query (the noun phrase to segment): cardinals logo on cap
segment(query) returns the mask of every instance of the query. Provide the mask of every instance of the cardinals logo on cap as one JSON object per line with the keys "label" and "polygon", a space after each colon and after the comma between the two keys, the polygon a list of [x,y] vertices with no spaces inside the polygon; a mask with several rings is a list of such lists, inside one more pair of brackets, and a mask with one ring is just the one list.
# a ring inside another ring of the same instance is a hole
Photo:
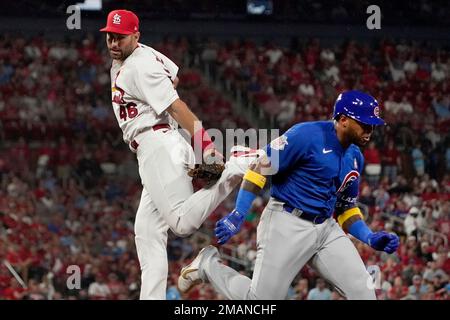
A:
{"label": "cardinals logo on cap", "polygon": [[115,14],[113,17],[113,24],[120,24],[121,22],[121,16],[119,14]]}
{"label": "cardinals logo on cap", "polygon": [[109,13],[107,19],[107,25],[99,31],[103,32],[108,32],[122,34],[127,35],[135,33],[139,30],[139,20],[137,16],[131,11],[125,10],[119,9],[121,10],[114,10]]}

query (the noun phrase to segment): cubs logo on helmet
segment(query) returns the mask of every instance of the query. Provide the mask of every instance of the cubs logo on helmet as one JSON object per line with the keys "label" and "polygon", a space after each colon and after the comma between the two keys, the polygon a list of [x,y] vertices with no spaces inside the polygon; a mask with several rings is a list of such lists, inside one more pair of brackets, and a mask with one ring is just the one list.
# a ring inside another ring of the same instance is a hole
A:
{"label": "cubs logo on helmet", "polygon": [[375,98],[368,94],[357,90],[350,90],[352,91],[347,91],[340,94],[337,99],[334,106],[333,118],[336,119],[340,115],[344,115],[365,124],[372,125],[383,125],[386,123],[380,117],[380,110],[378,102]]}

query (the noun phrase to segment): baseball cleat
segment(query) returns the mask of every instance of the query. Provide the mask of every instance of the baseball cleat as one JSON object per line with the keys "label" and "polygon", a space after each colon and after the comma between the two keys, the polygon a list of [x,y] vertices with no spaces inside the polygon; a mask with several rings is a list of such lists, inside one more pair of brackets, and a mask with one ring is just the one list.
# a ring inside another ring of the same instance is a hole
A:
{"label": "baseball cleat", "polygon": [[210,245],[201,250],[196,257],[192,262],[181,269],[180,275],[178,279],[178,288],[181,293],[186,293],[190,291],[194,286],[199,284],[203,282],[201,278],[199,273],[199,269],[200,263],[205,254],[211,250],[218,251],[214,246]]}
{"label": "baseball cleat", "polygon": [[238,146],[231,147],[230,153],[230,157],[227,163],[230,163],[234,165],[242,176],[244,175],[252,163],[257,159],[265,154],[264,150],[258,149],[259,150],[249,148],[244,146]]}

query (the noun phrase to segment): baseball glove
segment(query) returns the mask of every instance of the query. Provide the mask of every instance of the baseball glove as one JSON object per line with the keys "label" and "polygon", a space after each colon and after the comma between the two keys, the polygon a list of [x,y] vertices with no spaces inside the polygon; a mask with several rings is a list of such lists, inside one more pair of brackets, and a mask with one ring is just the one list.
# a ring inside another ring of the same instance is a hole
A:
{"label": "baseball glove", "polygon": [[206,181],[207,183],[206,187],[212,186],[221,176],[222,173],[224,169],[225,168],[223,164],[219,164],[215,163],[211,164],[207,164],[203,163],[204,164],[196,164],[194,169],[190,169],[187,174],[194,179],[200,179]]}

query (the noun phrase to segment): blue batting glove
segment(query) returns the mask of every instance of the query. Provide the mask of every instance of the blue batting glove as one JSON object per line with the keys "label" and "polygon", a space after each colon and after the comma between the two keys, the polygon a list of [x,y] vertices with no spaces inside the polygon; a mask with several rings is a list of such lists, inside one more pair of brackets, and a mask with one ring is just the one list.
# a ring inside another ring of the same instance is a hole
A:
{"label": "blue batting glove", "polygon": [[221,219],[216,223],[215,234],[218,240],[217,242],[221,245],[225,243],[234,235],[238,233],[245,219],[245,215],[241,214],[235,209],[233,211]]}
{"label": "blue batting glove", "polygon": [[368,238],[368,244],[373,248],[376,250],[386,252],[390,254],[396,251],[399,245],[399,238],[397,235],[383,231],[379,232],[375,232],[370,234]]}

